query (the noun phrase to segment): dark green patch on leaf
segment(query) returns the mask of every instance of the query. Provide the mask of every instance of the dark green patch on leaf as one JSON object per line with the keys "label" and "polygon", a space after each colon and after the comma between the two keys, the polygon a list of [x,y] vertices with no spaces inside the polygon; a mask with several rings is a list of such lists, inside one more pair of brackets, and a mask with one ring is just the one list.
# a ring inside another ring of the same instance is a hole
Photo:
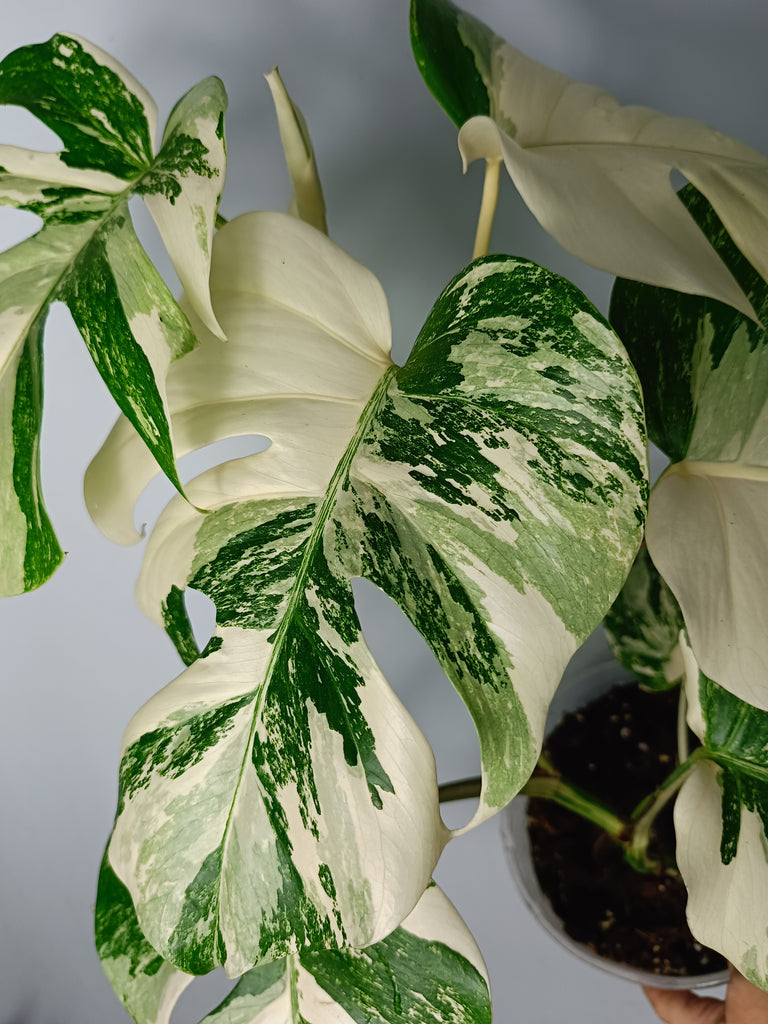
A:
{"label": "dark green patch on leaf", "polygon": [[[686,457],[696,423],[702,392],[710,374],[718,369],[726,352],[736,337],[746,334],[750,350],[766,343],[765,332],[759,325],[731,307],[710,298],[685,294],[617,278],[611,295],[610,320],[629,352],[642,384],[650,439],[675,463]],[[679,197],[749,299],[763,323],[768,322],[768,286],[735,246],[706,199],[692,186],[685,186]]]}
{"label": "dark green patch on leaf", "polygon": [[95,932],[96,948],[105,972],[118,998],[134,1019],[144,1019],[151,1007],[158,1009],[163,1001],[163,980],[157,976],[163,971],[167,973],[175,971],[153,948],[142,933],[129,892],[110,867],[105,852],[99,876],[95,913]]}
{"label": "dark green patch on leaf", "polygon": [[491,111],[490,98],[480,68],[489,75],[491,54],[496,37],[483,23],[462,11],[448,0],[411,0],[410,15],[410,31],[412,48],[416,63],[428,87],[438,102],[458,127],[475,115],[488,115]]}
{"label": "dark green patch on leaf", "polygon": [[[215,921],[218,914],[222,857],[222,850],[219,846],[207,856],[194,879],[187,888],[178,923],[169,941],[170,959],[179,968],[189,973],[199,975],[208,973],[220,963],[224,950],[216,948],[222,940],[218,929],[214,929],[199,937],[198,933],[198,920]],[[196,941],[190,942],[192,936]]]}
{"label": "dark green patch on leaf", "polygon": [[381,942],[362,950],[343,950],[301,955],[301,964],[357,1024],[401,1024],[404,1020],[417,1024],[436,1024],[447,1021],[463,1024],[491,1024],[491,1008],[487,984],[474,966],[457,952],[443,944],[419,938],[401,927]]}
{"label": "dark green patch on leaf", "polygon": [[[79,254],[72,272],[67,279],[62,295],[88,348],[95,365],[121,410],[134,426],[171,482],[182,492],[176,468],[167,418],[151,364],[132,333],[129,318],[140,310],[125,309],[115,269],[110,260],[104,235],[100,232],[94,236]],[[115,216],[114,223],[117,230],[133,233],[127,219]],[[187,348],[194,344],[194,336],[179,309],[179,325],[191,333]],[[155,270],[156,279],[150,283],[157,289],[167,291]],[[176,310],[175,302],[168,292],[169,308]],[[155,269],[146,259],[147,272]],[[127,218],[127,209],[122,216]]]}
{"label": "dark green patch on leaf", "polygon": [[[262,513],[262,521],[250,528],[239,530],[222,544],[215,556],[193,575],[189,585],[207,595],[216,604],[217,624],[224,626],[237,625],[244,628],[271,629],[276,625],[278,613],[298,572],[317,509],[316,503],[310,502],[297,506],[288,502],[275,502],[270,507],[271,514]],[[236,510],[228,506],[209,516],[204,528],[205,534],[215,534],[224,529]]]}
{"label": "dark green patch on leaf", "polygon": [[135,190],[138,195],[161,195],[173,205],[182,192],[182,185],[179,179],[192,174],[203,177],[212,178],[218,175],[218,170],[211,167],[208,161],[208,151],[201,140],[180,132],[173,134],[161,149],[151,167],[137,184]]}
{"label": "dark green patch on leaf", "polygon": [[40,454],[39,449],[43,398],[42,333],[46,310],[38,317],[29,333],[18,364],[12,415],[13,473],[13,486],[21,512],[27,523],[26,545],[24,552],[24,589],[30,591],[45,582],[62,562],[64,555],[57,540],[43,502],[40,480]]}
{"label": "dark green patch on leaf", "polygon": [[162,609],[165,630],[172,641],[185,665],[190,665],[200,656],[184,601],[184,591],[174,585],[168,595]]}
{"label": "dark green patch on leaf", "polygon": [[122,178],[134,177],[143,170],[152,158],[152,147],[147,120],[142,103],[114,70],[98,62],[76,39],[58,33],[45,43],[22,47],[8,55],[0,64],[0,103],[13,104],[26,108],[59,136],[64,144],[63,161],[73,167],[98,169]]}
{"label": "dark green patch on leaf", "polygon": [[706,728],[705,744],[711,753],[711,758],[720,767],[719,780],[723,793],[722,803],[723,829],[721,844],[721,855],[724,864],[730,863],[736,855],[740,831],[742,810],[757,813],[768,841],[768,769],[765,764],[765,752],[768,748],[768,713],[749,705],[701,674],[699,680],[699,698]]}
{"label": "dark green patch on leaf", "polygon": [[153,774],[176,778],[201,761],[208,750],[216,745],[231,729],[238,711],[252,701],[252,695],[247,696],[220,704],[207,712],[190,718],[182,724],[160,728],[144,734],[128,748],[123,756],[120,772],[121,803],[137,791],[149,785]]}

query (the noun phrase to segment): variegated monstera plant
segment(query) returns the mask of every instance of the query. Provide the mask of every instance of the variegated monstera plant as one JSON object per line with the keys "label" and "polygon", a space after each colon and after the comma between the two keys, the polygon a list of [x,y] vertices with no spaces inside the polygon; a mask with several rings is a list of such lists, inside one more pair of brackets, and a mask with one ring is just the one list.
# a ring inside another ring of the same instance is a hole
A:
{"label": "variegated monstera plant", "polygon": [[[148,540],[137,600],[173,640],[187,668],[135,714],[124,735],[117,814],[99,878],[95,937],[104,968],[121,1002],[139,1024],[166,1023],[184,986],[220,964],[239,982],[205,1023],[489,1022],[490,1000],[482,958],[465,925],[430,876],[451,833],[441,820],[434,760],[426,740],[392,691],[365,644],[352,600],[351,579],[365,576],[396,601],[426,639],[472,715],[479,736],[483,775],[473,826],[499,811],[525,785],[537,761],[547,709],[569,658],[607,613],[618,656],[651,687],[680,686],[698,746],[631,824],[628,857],[643,868],[650,819],[677,792],[678,855],[694,933],[767,988],[768,822],[768,526],[768,356],[763,322],[768,322],[768,159],[704,126],[630,106],[534,63],[446,0],[411,0],[412,47],[426,82],[457,126],[463,159],[485,158],[486,178],[474,259],[440,294],[404,366],[391,362],[388,308],[377,279],[327,237],[323,201],[307,127],[275,71],[269,78],[294,191],[290,213],[248,212],[226,224],[216,215],[225,172],[224,88],[208,78],[178,101],[155,150],[155,106],[143,87],[102,50],[64,34],[16,51],[0,63],[0,101],[24,106],[61,137],[60,154],[0,150],[0,201],[39,214],[41,231],[0,257],[1,579],[7,595],[41,586],[63,557],[42,502],[38,464],[43,329],[52,302],[66,302],[122,415],[86,475],[87,506],[102,531],[120,544],[137,540],[132,507],[151,476],[162,470],[178,489]],[[542,225],[578,257],[618,275],[609,325],[572,284],[523,259],[487,253],[502,163]],[[175,458],[225,437],[256,434],[270,438],[268,450],[219,465],[182,488]],[[178,305],[134,235],[127,200],[137,194],[149,207],[185,291]],[[187,587],[206,593],[216,605],[216,634],[198,651],[184,605]],[[672,461],[651,494],[646,534],[647,444],[641,385],[651,436]],[[669,185],[672,168],[691,182],[679,197]]]}

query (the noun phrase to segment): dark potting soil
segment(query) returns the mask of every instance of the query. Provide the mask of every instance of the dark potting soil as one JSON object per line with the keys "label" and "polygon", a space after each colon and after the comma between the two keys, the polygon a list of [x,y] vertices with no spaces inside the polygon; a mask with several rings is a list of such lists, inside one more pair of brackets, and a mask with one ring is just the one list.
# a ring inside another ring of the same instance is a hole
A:
{"label": "dark potting soil", "polygon": [[[695,975],[725,969],[725,958],[695,941],[685,920],[686,890],[675,868],[675,843],[671,804],[656,818],[649,852],[664,865],[658,875],[635,872],[623,858],[621,847],[596,826],[550,800],[531,797],[528,802],[528,828],[535,870],[541,887],[572,938],[591,947],[598,955],[655,973],[670,975]],[[592,794],[623,819],[675,769],[677,742],[677,691],[650,694],[631,684],[618,686],[580,710],[564,717],[545,743],[545,756],[568,781]]]}

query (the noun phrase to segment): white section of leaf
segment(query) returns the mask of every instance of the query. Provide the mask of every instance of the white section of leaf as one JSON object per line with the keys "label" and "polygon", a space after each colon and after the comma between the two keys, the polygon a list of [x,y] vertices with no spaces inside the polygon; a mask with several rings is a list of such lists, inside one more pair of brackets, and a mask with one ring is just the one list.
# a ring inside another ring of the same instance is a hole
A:
{"label": "white section of leaf", "polygon": [[[167,402],[164,384],[170,360],[170,354],[167,339],[159,311],[155,311],[151,314],[137,314],[129,318],[129,328],[134,338],[140,345],[150,364],[158,391],[163,400],[164,412],[168,418]],[[156,425],[143,415],[141,409],[135,406],[135,413],[147,435],[154,435],[156,440],[160,440],[160,433]]]}
{"label": "white section of leaf", "polygon": [[[403,920],[420,898],[430,877],[415,871],[402,872],[402,829],[381,829],[381,815],[394,820],[402,817],[402,803],[407,793],[407,802],[420,809],[421,824],[422,868],[436,863],[449,836],[434,798],[437,786],[436,770],[433,752],[377,666],[362,640],[350,653],[367,683],[359,692],[363,717],[375,728],[377,754],[385,765],[394,793],[381,792],[382,812],[360,796],[368,786],[361,765],[340,772],[337,766],[345,764],[342,737],[330,729],[320,715],[310,707],[311,744],[319,801],[325,812],[319,822],[322,832],[315,852],[321,863],[342,863],[343,886],[337,885],[337,903],[352,946],[368,945],[386,937],[392,929],[392,919]],[[355,936],[349,926],[359,916],[362,900],[370,905],[370,918],[366,923],[369,937]],[[374,861],[379,861],[375,875],[384,881],[373,892],[367,879]],[[364,836],[378,836],[376,843],[366,844]]]}
{"label": "white section of leaf", "polygon": [[273,99],[277,116],[281,140],[293,189],[289,212],[327,234],[325,206],[318,174],[314,152],[306,122],[301,112],[292,101],[279,74],[275,67],[266,77]]}
{"label": "white section of leaf", "polygon": [[695,656],[704,673],[739,698],[763,710],[768,710],[768,632],[765,627],[766,596],[768,592],[768,480],[709,474],[699,466],[683,462],[663,475],[651,494],[647,531],[648,549],[657,568],[672,589],[681,608]]}
{"label": "white section of leaf", "polygon": [[215,291],[232,302],[238,293],[252,302],[257,297],[266,298],[319,325],[323,330],[378,364],[381,372],[390,365],[391,329],[387,303],[381,286],[373,274],[320,232],[296,218],[273,212],[258,212],[244,215],[225,226],[227,245],[222,244],[213,285]]}
{"label": "white section of leaf", "polygon": [[[176,452],[180,456],[225,437],[257,433],[272,437],[273,448],[241,466],[241,472],[213,471],[191,486],[190,499],[201,508],[215,508],[229,501],[288,488],[288,493],[322,493],[336,463],[375,384],[389,364],[390,326],[385,296],[373,275],[317,230],[286,214],[255,213],[230,222],[215,237],[211,289],[217,314],[228,339],[227,350],[191,316],[201,344],[191,353],[170,365],[167,377],[167,393]],[[86,504],[99,529],[118,543],[135,543],[140,537],[133,525],[133,505],[158,469],[127,421],[122,417],[87,471],[85,484]],[[322,402],[323,431],[317,431],[318,402]]]}
{"label": "white section of leaf", "polygon": [[764,241],[768,228],[768,158],[699,122],[669,117],[643,107],[623,106],[605,90],[571,80],[530,59],[505,43],[492,56],[491,118],[483,116],[468,120],[458,135],[464,165],[478,158],[496,158],[500,153],[519,192],[542,226],[571,253],[598,268],[620,276],[689,293],[710,295],[754,317],[752,306],[677,198],[670,184],[670,171],[679,170],[709,199],[736,244],[764,277],[768,277],[768,261]]}
{"label": "white section of leaf", "polygon": [[674,814],[677,843],[677,862],[688,891],[687,918],[694,936],[701,942],[720,952],[744,973],[754,971],[750,979],[768,989],[768,934],[766,930],[766,908],[768,904],[768,869],[762,824],[757,814],[742,807],[739,843],[735,858],[727,865],[722,864],[720,852],[722,825],[722,792],[717,780],[719,769],[710,762],[702,762],[694,770],[677,797]]}
{"label": "white section of leaf", "polygon": [[[225,336],[212,309],[209,282],[211,253],[218,202],[224,187],[226,160],[224,140],[216,134],[226,106],[226,95],[219,79],[207,79],[191,90],[174,109],[166,128],[164,142],[182,133],[202,143],[210,174],[199,174],[190,169],[173,175],[181,191],[172,198],[160,192],[144,194],[144,201],[157,226],[190,305],[209,331],[223,340]],[[203,115],[197,115],[202,107]]]}
{"label": "white section of leaf", "polygon": [[[126,182],[106,172],[84,168],[71,167],[64,163],[58,154],[30,150],[3,144],[0,148],[0,165],[6,173],[0,179],[0,204],[6,198],[15,204],[44,199],[43,188],[54,186],[61,186],[69,188],[79,188],[106,195],[119,193],[126,188]],[[6,175],[16,180],[13,187],[3,179]]]}
{"label": "white section of leaf", "polygon": [[[538,751],[541,747],[548,708],[568,662],[579,646],[578,640],[570,634],[545,597],[529,584],[523,594],[500,576],[487,569],[464,563],[460,568],[484,595],[480,601],[490,631],[497,637],[501,649],[512,652],[514,667],[510,674],[509,685],[522,705],[524,719],[515,730],[510,729],[507,734],[508,746],[502,757],[495,756],[492,762],[483,758],[483,786],[477,809],[468,824],[453,832],[453,837],[463,834],[498,812],[500,806],[488,803],[486,790],[491,775],[498,786],[499,767],[503,764],[511,782],[504,803],[508,802],[524,783],[531,769],[526,760],[520,760],[510,745],[516,734],[527,729]],[[511,717],[514,707],[510,695],[508,710]]]}
{"label": "white section of leaf", "polygon": [[336,1000],[325,991],[308,971],[299,966],[297,983],[299,1008],[303,1020],[310,1024],[358,1024]]}
{"label": "white section of leaf", "polygon": [[685,690],[686,710],[686,719],[689,727],[703,744],[706,734],[706,724],[704,720],[700,699],[700,669],[686,636],[685,631],[680,631],[678,648],[684,668],[683,686]]}

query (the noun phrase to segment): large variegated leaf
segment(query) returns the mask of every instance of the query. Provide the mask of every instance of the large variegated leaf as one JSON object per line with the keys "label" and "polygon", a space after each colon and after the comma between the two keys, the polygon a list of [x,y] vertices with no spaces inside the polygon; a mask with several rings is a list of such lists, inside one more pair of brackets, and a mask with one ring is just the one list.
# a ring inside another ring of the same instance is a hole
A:
{"label": "large variegated leaf", "polygon": [[644,687],[657,690],[668,689],[682,682],[683,664],[679,643],[680,632],[683,627],[682,615],[673,595],[652,563],[645,545],[639,552],[621,593],[607,615],[604,624],[611,648],[622,666],[635,675]]}
{"label": "large variegated leaf", "polygon": [[[265,433],[273,442],[267,451],[222,465],[189,484],[191,501],[214,511],[204,516],[182,500],[170,502],[151,537],[138,589],[140,606],[164,625],[187,585],[209,594],[217,606],[217,631],[201,657],[136,715],[124,737],[120,804],[109,852],[110,864],[131,892],[143,931],[154,948],[184,969],[203,971],[223,962],[231,974],[306,947],[363,946],[385,937],[409,912],[424,888],[448,834],[439,818],[433,758],[424,738],[394,696],[367,649],[354,609],[350,580],[365,575],[395,599],[426,638],[474,717],[480,738],[484,786],[475,822],[501,808],[528,778],[538,755],[547,706],[569,657],[603,616],[621,586],[642,535],[646,486],[644,422],[635,375],[616,337],[574,286],[532,264],[505,256],[476,261],[439,298],[404,368],[390,365],[388,312],[378,282],[319,232],[289,215],[248,214],[221,229],[214,247],[211,294],[230,343],[222,348],[200,328],[200,348],[171,368],[169,398],[180,452],[234,433]],[[132,530],[130,502],[154,469],[141,446],[119,423],[90,473],[87,485],[102,528],[125,537]]]}
{"label": "large variegated leaf", "polygon": [[[768,632],[764,625],[768,603],[768,336],[764,329],[731,308],[714,301],[620,281],[615,285],[610,317],[630,351],[644,387],[650,436],[674,461],[653,488],[646,539],[652,559],[680,604],[694,653],[705,674],[746,702],[768,710]],[[689,187],[685,201],[766,322],[768,315],[768,285],[737,251],[705,200]]]}
{"label": "large variegated leaf", "polygon": [[690,649],[684,644],[689,725],[709,751],[711,759],[699,763],[677,797],[674,816],[677,836],[677,861],[689,894],[687,914],[694,935],[703,943],[721,952],[752,982],[768,991],[768,774],[765,754],[768,749],[768,714],[736,698],[700,672]]}
{"label": "large variegated leaf", "polygon": [[670,171],[679,170],[709,198],[740,250],[768,278],[768,159],[745,145],[693,120],[668,117],[641,106],[622,106],[605,90],[572,80],[532,60],[493,34],[487,27],[446,0],[411,0],[411,34],[416,60],[428,86],[460,129],[459,143],[465,165],[477,158],[502,159],[520,194],[542,226],[569,251],[600,270],[693,294],[709,295],[754,315],[746,296],[679,203],[670,184]]}
{"label": "large variegated leaf", "polygon": [[67,303],[98,369],[117,402],[169,478],[180,488],[175,466],[165,391],[167,365],[196,344],[191,327],[137,240],[126,205],[132,194],[144,195],[193,307],[211,330],[221,333],[210,306],[208,271],[215,215],[224,175],[223,115],[227,99],[218,79],[207,79],[184,97],[171,114],[160,151],[152,155],[156,110],[150,96],[117,62],[91,44],[72,36],[57,35],[46,43],[17,49],[0,63],[0,102],[24,106],[58,134],[66,148],[58,155],[0,145],[0,205],[11,205],[37,214],[44,221],[40,232],[0,256],[0,387],[4,408],[0,438],[0,504],[3,540],[0,549],[0,593],[16,593],[39,586],[59,564],[62,555],[43,507],[38,470],[39,429],[42,401],[39,370],[41,332],[52,302]]}
{"label": "large variegated leaf", "polygon": [[[333,1024],[362,1021],[372,1024],[398,1024],[405,1019],[415,1024],[490,1024],[491,1013],[486,966],[470,932],[442,891],[432,883],[400,927],[378,943],[361,950],[350,949],[293,955],[253,969],[242,977],[222,1004],[204,1018],[203,1024]],[[136,1024],[167,1024],[178,997],[194,978],[161,960],[143,937],[127,891],[105,863],[102,868],[96,914],[97,945],[106,975]]]}

